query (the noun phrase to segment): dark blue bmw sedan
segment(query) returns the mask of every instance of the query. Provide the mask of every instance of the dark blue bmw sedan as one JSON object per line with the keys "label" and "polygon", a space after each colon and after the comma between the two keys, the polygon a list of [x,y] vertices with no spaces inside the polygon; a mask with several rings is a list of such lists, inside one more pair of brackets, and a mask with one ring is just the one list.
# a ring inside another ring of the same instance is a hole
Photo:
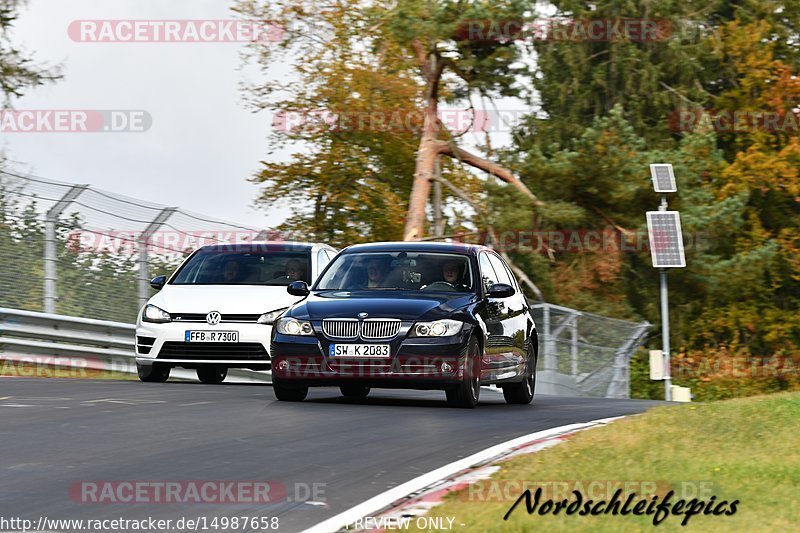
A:
{"label": "dark blue bmw sedan", "polygon": [[471,408],[478,404],[481,385],[494,384],[501,386],[507,403],[530,404],[534,395],[538,346],[536,329],[527,303],[512,272],[500,256],[489,248],[467,244],[403,242],[362,244],[349,247],[337,255],[310,289],[302,280],[288,286],[290,294],[306,297],[288,309],[275,323],[271,341],[273,388],[278,400],[302,401],[311,386],[339,386],[343,396],[365,398],[373,388],[443,389],[450,405]]}

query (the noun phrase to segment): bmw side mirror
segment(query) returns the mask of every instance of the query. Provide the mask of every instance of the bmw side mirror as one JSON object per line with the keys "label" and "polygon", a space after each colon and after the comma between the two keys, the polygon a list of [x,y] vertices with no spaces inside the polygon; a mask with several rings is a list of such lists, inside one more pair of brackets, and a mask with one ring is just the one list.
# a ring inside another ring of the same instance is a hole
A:
{"label": "bmw side mirror", "polygon": [[161,290],[164,286],[167,279],[165,275],[161,275],[155,277],[150,280],[150,285],[153,289],[157,290]]}
{"label": "bmw side mirror", "polygon": [[295,281],[287,286],[287,291],[290,295],[299,296],[309,296],[310,292],[308,285],[305,281]]}
{"label": "bmw side mirror", "polygon": [[515,295],[515,289],[511,285],[503,283],[495,283],[489,287],[487,294],[488,298],[506,298]]}

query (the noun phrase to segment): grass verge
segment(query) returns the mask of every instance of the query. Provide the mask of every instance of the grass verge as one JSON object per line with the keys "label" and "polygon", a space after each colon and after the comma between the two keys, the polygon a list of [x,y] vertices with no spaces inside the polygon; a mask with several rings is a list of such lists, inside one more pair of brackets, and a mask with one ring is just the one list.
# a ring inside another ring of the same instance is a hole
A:
{"label": "grass verge", "polygon": [[[653,514],[644,516],[603,514],[596,516],[565,515],[564,508],[555,516],[552,511],[540,516],[545,500],[575,502],[574,490],[582,491],[583,503],[588,499],[610,501],[618,488],[623,489],[621,501],[630,493],[637,493],[634,503],[640,499],[663,501],[667,491],[675,491],[670,501],[673,505],[680,499],[718,503],[739,500],[735,513],[729,516],[695,515],[689,518],[686,526],[681,525],[685,515],[668,515],[658,526],[658,531],[797,531],[800,523],[800,393],[780,393],[771,395],[716,402],[656,408],[641,415],[624,419],[607,426],[579,433],[555,447],[500,463],[501,469],[490,479],[477,482],[462,490],[449,494],[443,504],[434,508],[426,517],[454,518],[453,529],[460,531],[500,532],[557,531],[639,531],[653,528]],[[505,521],[504,516],[527,487],[534,496],[537,488],[542,489],[539,506],[529,515],[525,501],[521,501]]]}

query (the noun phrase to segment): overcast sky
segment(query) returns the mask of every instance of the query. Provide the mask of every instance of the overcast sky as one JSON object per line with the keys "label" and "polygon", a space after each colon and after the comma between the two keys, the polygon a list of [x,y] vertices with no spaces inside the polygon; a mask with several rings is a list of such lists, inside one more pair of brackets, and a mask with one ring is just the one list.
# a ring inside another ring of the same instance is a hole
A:
{"label": "overcast sky", "polygon": [[[288,208],[266,210],[253,207],[259,187],[247,181],[267,155],[272,118],[269,112],[254,113],[243,105],[239,84],[258,75],[252,70],[241,72],[240,43],[86,43],[73,41],[66,31],[72,21],[87,19],[233,19],[229,0],[29,0],[13,30],[13,42],[33,54],[38,62],[62,65],[64,80],[32,90],[13,104],[16,109],[55,109],[144,110],[153,118],[149,131],[137,133],[0,133],[0,145],[15,169],[66,182],[86,183],[115,192],[261,228],[274,227],[289,215]],[[461,141],[468,148],[483,140],[483,134],[468,134]],[[507,144],[510,139],[507,133],[492,134],[494,148]],[[502,108],[520,111],[521,103],[500,102]],[[283,151],[272,157],[286,156]]]}
{"label": "overcast sky", "polygon": [[29,0],[13,30],[13,42],[32,52],[38,62],[61,63],[65,77],[62,81],[31,91],[13,104],[16,109],[100,109],[146,110],[152,117],[152,127],[143,133],[1,133],[0,140],[6,157],[15,163],[14,168],[45,177],[71,182],[87,183],[112,191],[258,227],[272,227],[285,218],[286,211],[269,212],[252,207],[259,187],[246,181],[267,154],[271,117],[269,113],[254,114],[244,107],[238,85],[244,78],[239,57],[241,43],[83,43],[71,41],[66,30],[71,22],[78,19],[233,19],[229,1],[219,0],[47,0]]}

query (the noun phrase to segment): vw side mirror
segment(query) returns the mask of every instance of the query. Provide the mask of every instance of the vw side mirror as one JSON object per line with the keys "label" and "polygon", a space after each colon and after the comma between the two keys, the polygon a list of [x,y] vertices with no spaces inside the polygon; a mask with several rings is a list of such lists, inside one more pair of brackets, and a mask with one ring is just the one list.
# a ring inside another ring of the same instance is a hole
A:
{"label": "vw side mirror", "polygon": [[150,281],[150,286],[157,291],[162,289],[166,283],[167,277],[163,275],[154,277]]}
{"label": "vw side mirror", "polygon": [[304,297],[309,295],[310,291],[308,285],[305,281],[295,281],[287,286],[287,292],[291,295]]}
{"label": "vw side mirror", "polygon": [[495,283],[488,288],[487,295],[490,298],[506,298],[515,295],[515,289],[511,285],[503,283]]}

